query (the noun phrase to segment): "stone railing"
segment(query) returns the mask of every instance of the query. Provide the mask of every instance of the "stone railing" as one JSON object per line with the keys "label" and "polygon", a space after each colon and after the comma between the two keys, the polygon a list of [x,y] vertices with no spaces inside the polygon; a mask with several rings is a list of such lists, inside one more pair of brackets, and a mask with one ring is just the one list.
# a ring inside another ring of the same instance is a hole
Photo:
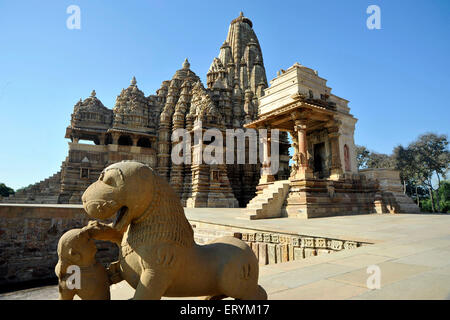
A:
{"label": "stone railing", "polygon": [[366,242],[301,235],[282,233],[265,232],[258,230],[254,230],[196,221],[191,221],[193,228],[196,242],[200,244],[206,244],[219,237],[228,236],[233,236],[244,241],[251,247],[259,261],[260,265],[273,264],[303,259],[319,255],[332,253],[344,250],[354,249],[371,243]]}
{"label": "stone railing", "polygon": [[252,233],[243,233],[235,235],[247,243],[252,249],[258,258],[261,265],[280,263],[308,258],[313,256],[332,253],[343,250],[353,249],[369,243],[346,240],[333,239],[317,237],[291,235],[274,233],[250,232]]}

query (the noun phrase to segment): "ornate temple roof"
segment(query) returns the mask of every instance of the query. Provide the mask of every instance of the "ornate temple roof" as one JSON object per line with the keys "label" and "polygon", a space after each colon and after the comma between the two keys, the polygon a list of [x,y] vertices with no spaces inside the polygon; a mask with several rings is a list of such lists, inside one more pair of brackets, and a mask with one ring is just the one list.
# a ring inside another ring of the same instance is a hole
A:
{"label": "ornate temple roof", "polygon": [[189,78],[193,80],[194,81],[199,81],[200,79],[190,68],[190,64],[187,58],[186,58],[183,63],[181,69],[177,70],[172,78],[172,80],[176,79],[180,80],[184,80],[185,78]]}
{"label": "ornate temple roof", "polygon": [[178,118],[173,120],[177,123],[174,123],[175,126],[184,127],[184,116],[190,107],[192,92],[192,88],[195,83],[201,82],[200,78],[190,69],[190,64],[187,58],[183,62],[181,69],[177,70],[170,81],[164,81],[158,91],[158,96],[165,102],[160,117],[160,123],[168,123],[172,121],[172,117],[175,113]]}
{"label": "ornate temple roof", "polygon": [[101,112],[107,110],[108,110],[96,96],[96,94],[95,90],[93,90],[90,96],[84,100],[81,99],[75,104],[74,109],[74,113],[77,113],[81,111],[90,111],[95,112],[93,111]]}
{"label": "ornate temple roof", "polygon": [[135,77],[133,77],[128,88],[122,89],[121,93],[117,96],[115,105],[113,109],[115,114],[123,113],[128,114],[136,113],[140,114],[147,106],[147,99],[144,94],[137,86],[137,82]]}
{"label": "ornate temple roof", "polygon": [[154,131],[156,125],[154,117],[154,113],[158,113],[159,109],[159,106],[154,104],[158,102],[153,98],[147,98],[142,91],[138,88],[136,79],[133,75],[133,77],[128,88],[122,89],[121,93],[117,96],[115,105],[113,109],[114,115],[113,127],[117,129],[129,129],[132,131],[144,131],[142,132]]}
{"label": "ornate temple roof", "polygon": [[102,102],[97,98],[95,90],[93,90],[90,96],[84,100],[80,99],[74,106],[74,111],[71,118],[71,127],[84,127],[88,128],[107,127],[111,124],[112,116],[112,111],[104,106]]}

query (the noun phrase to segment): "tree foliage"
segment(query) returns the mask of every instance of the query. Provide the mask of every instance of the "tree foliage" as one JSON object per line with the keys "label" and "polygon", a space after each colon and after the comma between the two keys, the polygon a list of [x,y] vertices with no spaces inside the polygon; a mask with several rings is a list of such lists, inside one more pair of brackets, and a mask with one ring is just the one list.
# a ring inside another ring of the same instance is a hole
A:
{"label": "tree foliage", "polygon": [[4,183],[0,183],[0,195],[3,197],[8,197],[10,195],[15,193],[13,189],[7,186]]}
{"label": "tree foliage", "polygon": [[364,146],[360,146],[356,145],[357,164],[360,169],[371,168],[393,168],[394,164],[391,156],[384,154],[370,151]]}
{"label": "tree foliage", "polygon": [[[431,208],[432,212],[436,211],[441,212],[439,195],[436,197],[435,191],[439,189],[441,185],[441,181],[446,178],[446,173],[449,171],[450,155],[448,148],[448,141],[446,135],[437,135],[433,133],[428,133],[422,135],[414,142],[409,145],[409,148],[413,154],[417,177],[419,181],[427,187],[430,194]],[[438,187],[436,190],[433,186],[433,178],[436,177],[438,181]]]}
{"label": "tree foliage", "polygon": [[[391,155],[381,154],[376,152],[370,151],[365,146],[357,146],[356,149],[359,168],[394,168],[399,170],[405,193],[414,198],[418,204],[421,203],[423,209],[431,211],[446,212],[447,208],[448,186],[447,181],[443,184],[449,170],[450,158],[450,154],[448,148],[448,139],[446,135],[439,135],[432,133],[427,133],[420,136],[406,147],[399,145],[395,147]],[[437,188],[435,188],[436,183],[432,183],[437,179]]]}
{"label": "tree foliage", "polygon": [[367,162],[367,167],[370,168],[394,168],[394,163],[392,157],[388,155],[380,153],[372,152],[371,151],[369,158]]}
{"label": "tree foliage", "polygon": [[[446,213],[450,213],[450,181],[442,181],[440,188],[437,190],[438,200],[440,204],[440,211]],[[422,210],[431,212],[433,207],[432,203],[430,198],[427,198],[423,200],[422,199],[421,204]]]}
{"label": "tree foliage", "polygon": [[358,168],[363,169],[363,168],[367,168],[367,162],[369,158],[370,152],[365,146],[362,146],[356,145],[356,153]]}

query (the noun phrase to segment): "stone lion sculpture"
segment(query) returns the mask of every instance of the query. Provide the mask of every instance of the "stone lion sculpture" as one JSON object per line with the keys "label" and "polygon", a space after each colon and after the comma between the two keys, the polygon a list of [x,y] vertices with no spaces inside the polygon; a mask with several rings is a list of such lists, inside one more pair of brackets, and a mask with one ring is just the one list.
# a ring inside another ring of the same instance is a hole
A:
{"label": "stone lion sculpture", "polygon": [[246,243],[234,237],[222,237],[207,245],[202,246],[195,243],[192,228],[185,216],[183,208],[178,197],[170,185],[162,178],[155,174],[151,168],[141,163],[130,161],[125,161],[108,166],[101,174],[98,181],[89,186],[82,196],[83,206],[90,217],[102,220],[114,218],[114,222],[109,226],[105,224],[95,226],[100,229],[112,228],[123,234],[118,262],[113,264],[114,268],[135,290],[134,299],[159,299],[163,296],[172,297],[183,297],[206,296],[210,299],[220,299],[227,297],[242,299],[262,300],[268,298],[266,292],[258,283],[259,268],[256,256]]}

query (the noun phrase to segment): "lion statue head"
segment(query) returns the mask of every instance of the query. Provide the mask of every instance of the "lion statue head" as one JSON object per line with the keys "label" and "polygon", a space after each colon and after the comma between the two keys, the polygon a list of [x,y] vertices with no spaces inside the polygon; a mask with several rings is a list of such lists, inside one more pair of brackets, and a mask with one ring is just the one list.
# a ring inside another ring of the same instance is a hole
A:
{"label": "lion statue head", "polygon": [[[136,233],[151,233],[156,236],[171,235],[174,241],[181,241],[189,244],[193,238],[192,228],[186,218],[179,198],[169,183],[160,177],[147,165],[133,161],[123,161],[111,165],[104,169],[97,180],[87,188],[82,197],[83,206],[88,215],[93,218],[102,220],[113,219],[112,227],[123,234],[130,225]],[[165,228],[177,230],[169,233]]]}

